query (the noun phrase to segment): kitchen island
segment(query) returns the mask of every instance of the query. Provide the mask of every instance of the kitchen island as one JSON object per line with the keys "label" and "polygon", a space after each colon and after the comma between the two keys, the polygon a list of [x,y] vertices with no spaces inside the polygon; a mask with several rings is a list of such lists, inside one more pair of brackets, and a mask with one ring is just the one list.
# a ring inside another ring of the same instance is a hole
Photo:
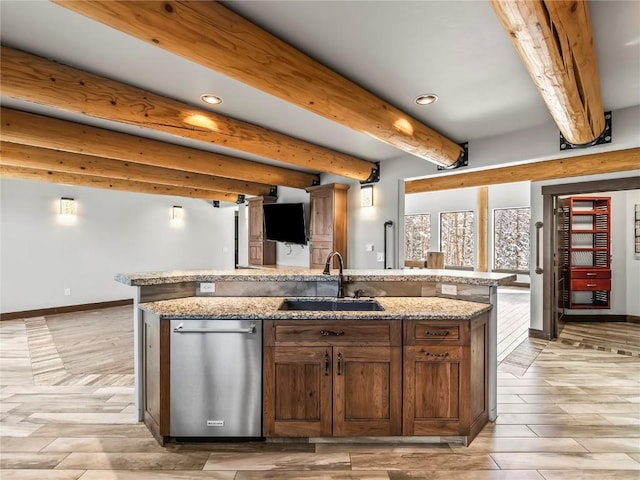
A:
{"label": "kitchen island", "polygon": [[[317,271],[247,270],[229,271],[155,272],[117,276],[117,281],[138,287],[135,310],[136,374],[139,419],[143,420],[161,443],[169,437],[169,339],[168,321],[181,321],[184,325],[203,319],[249,319],[264,327],[264,367],[263,432],[265,437],[364,437],[424,436],[437,440],[469,442],[488,420],[495,420],[495,389],[496,359],[495,306],[497,285],[512,283],[514,276],[443,270],[421,270],[345,271],[342,280],[336,275],[323,275]],[[343,307],[350,302],[374,301],[380,305],[381,311],[326,311],[281,309],[285,299],[304,300],[330,299]],[[148,409],[148,378],[159,371],[153,382],[152,416]],[[151,371],[143,360],[152,348],[158,349]],[[348,298],[335,300],[339,281],[343,282],[345,294]],[[301,410],[299,405],[306,395],[314,400]],[[299,379],[301,367],[309,378]]]}

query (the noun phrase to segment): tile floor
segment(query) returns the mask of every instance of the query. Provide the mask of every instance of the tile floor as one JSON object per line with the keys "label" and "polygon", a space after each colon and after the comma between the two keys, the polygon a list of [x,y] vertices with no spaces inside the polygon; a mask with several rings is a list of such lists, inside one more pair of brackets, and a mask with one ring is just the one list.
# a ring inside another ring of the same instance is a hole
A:
{"label": "tile floor", "polygon": [[0,479],[162,480],[177,479],[262,480],[266,479],[335,480],[477,480],[640,479],[640,358],[632,353],[640,349],[640,324],[607,324],[605,328],[592,329],[586,324],[572,325],[566,336],[549,343],[526,338],[517,345],[516,339],[523,334],[504,326],[518,315],[517,309],[505,308],[499,321],[504,346],[499,372],[498,420],[488,425],[469,447],[452,444],[331,444],[285,443],[197,444],[158,446],[144,426],[134,421],[131,365],[131,308],[120,307],[98,311],[0,322]]}

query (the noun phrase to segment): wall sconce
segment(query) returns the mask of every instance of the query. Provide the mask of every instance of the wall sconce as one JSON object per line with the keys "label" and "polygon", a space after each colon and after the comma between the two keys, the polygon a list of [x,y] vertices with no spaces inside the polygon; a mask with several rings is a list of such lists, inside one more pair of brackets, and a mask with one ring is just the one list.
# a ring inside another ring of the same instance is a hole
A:
{"label": "wall sconce", "polygon": [[173,206],[172,209],[172,220],[177,221],[183,221],[184,219],[184,211],[182,206]]}
{"label": "wall sconce", "polygon": [[361,207],[369,207],[373,206],[373,185],[362,185],[360,190],[361,200]]}
{"label": "wall sconce", "polygon": [[60,215],[63,215],[67,216],[76,214],[76,202],[74,198],[66,197],[60,197]]}

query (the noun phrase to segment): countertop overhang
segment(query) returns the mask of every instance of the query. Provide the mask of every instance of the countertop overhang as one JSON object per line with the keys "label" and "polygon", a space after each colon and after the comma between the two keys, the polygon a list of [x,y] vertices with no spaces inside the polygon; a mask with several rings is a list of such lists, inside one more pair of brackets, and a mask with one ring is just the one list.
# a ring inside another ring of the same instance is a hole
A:
{"label": "countertop overhang", "polygon": [[[491,309],[492,305],[437,297],[379,297],[375,298],[385,310],[381,311],[286,311],[278,309],[286,297],[187,297],[178,299],[144,303],[139,305],[143,310],[158,315],[162,319],[198,320],[203,319],[294,320],[356,320],[360,319],[373,320],[404,320],[435,320],[470,319]],[[348,299],[338,301],[350,301]]]}
{"label": "countertop overhang", "polygon": [[[116,275],[115,280],[126,285],[139,286],[191,282],[244,281],[250,282],[283,281],[304,281],[329,282],[338,280],[338,275],[335,271],[330,275],[323,275],[320,270],[282,269],[259,269],[247,268],[234,270],[182,270],[120,274]],[[344,280],[348,282],[362,282],[366,281],[377,282],[401,282],[414,281],[464,284],[490,286],[508,285],[516,281],[516,275],[510,274],[438,269],[356,270],[347,269],[343,271]]]}

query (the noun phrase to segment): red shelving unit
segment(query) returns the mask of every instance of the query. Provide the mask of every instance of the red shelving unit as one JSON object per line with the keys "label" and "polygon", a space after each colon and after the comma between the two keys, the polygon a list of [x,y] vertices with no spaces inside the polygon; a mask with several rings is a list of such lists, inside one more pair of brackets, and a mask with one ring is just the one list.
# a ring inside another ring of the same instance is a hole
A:
{"label": "red shelving unit", "polygon": [[561,246],[559,258],[560,266],[559,272],[564,277],[562,297],[563,307],[569,309],[610,309],[611,275],[610,260],[611,256],[610,245],[610,197],[579,197],[561,198],[558,203],[558,236]]}

